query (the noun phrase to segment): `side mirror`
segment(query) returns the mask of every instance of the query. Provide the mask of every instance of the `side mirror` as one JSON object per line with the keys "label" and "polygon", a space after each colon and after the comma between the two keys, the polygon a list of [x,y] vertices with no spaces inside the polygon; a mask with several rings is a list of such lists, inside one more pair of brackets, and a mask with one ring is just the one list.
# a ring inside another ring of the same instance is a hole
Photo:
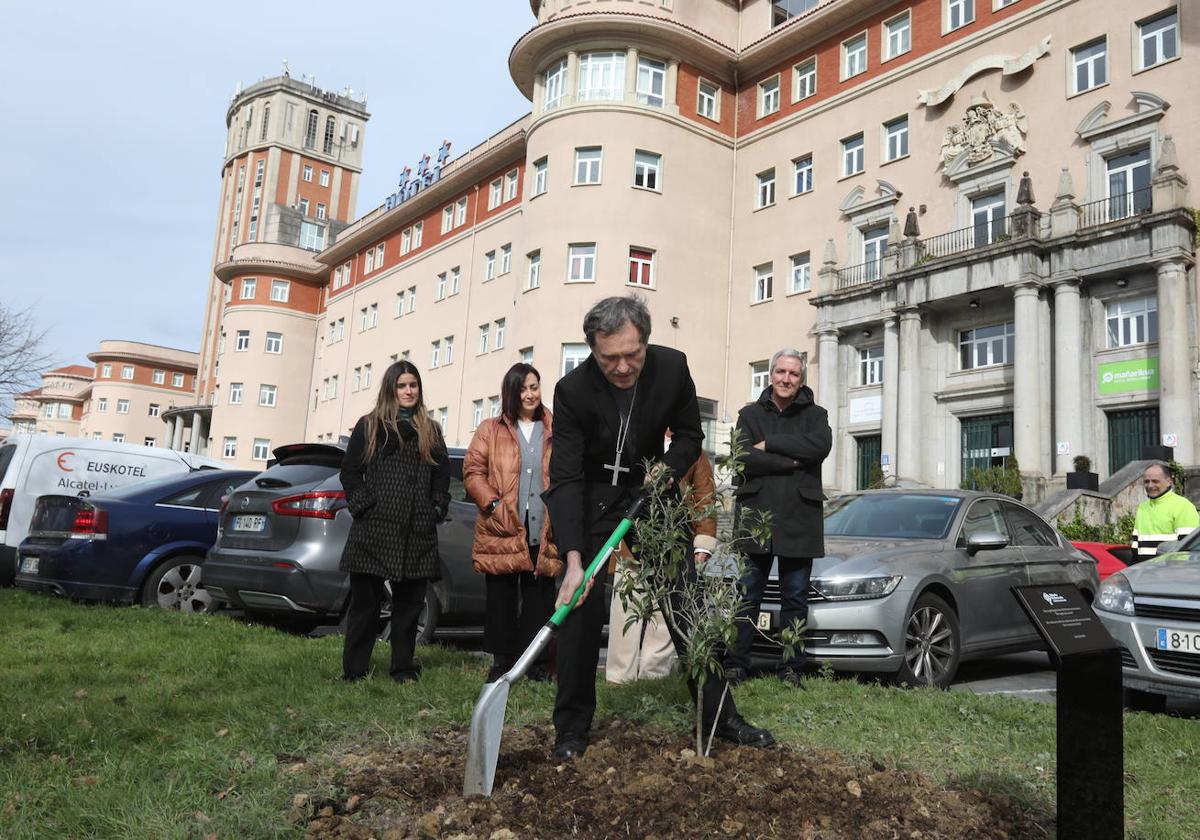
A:
{"label": "side mirror", "polygon": [[1008,539],[997,532],[991,531],[984,531],[973,534],[968,537],[966,548],[968,553],[972,556],[980,551],[999,550],[1008,546]]}

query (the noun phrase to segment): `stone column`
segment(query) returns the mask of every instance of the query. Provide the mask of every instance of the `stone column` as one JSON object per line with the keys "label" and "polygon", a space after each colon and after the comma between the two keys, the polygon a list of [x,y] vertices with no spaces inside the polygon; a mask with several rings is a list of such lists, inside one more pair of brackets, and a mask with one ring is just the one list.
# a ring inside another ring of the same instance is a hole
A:
{"label": "stone column", "polygon": [[921,479],[920,456],[920,428],[922,424],[922,401],[920,391],[920,354],[919,350],[921,319],[920,311],[914,307],[900,310],[898,350],[898,374],[896,450],[893,469],[896,476],[917,479]]}
{"label": "stone column", "polygon": [[625,74],[624,87],[622,101],[632,103],[636,102],[636,93],[637,73],[639,52],[637,48],[631,46],[627,51],[625,61]]}
{"label": "stone column", "polygon": [[1039,450],[1040,440],[1041,391],[1040,385],[1044,360],[1039,357],[1038,301],[1039,294],[1037,285],[1026,283],[1014,288],[1014,325],[1015,329],[1014,352],[1014,453],[1019,462],[1022,472],[1037,472],[1041,459]]}
{"label": "stone column", "polygon": [[544,101],[545,97],[544,90],[544,73],[539,73],[535,75],[532,102],[533,114],[538,115],[544,112]]}
{"label": "stone column", "polygon": [[899,328],[897,318],[888,316],[883,323],[884,341],[881,434],[881,454],[888,459],[888,466],[884,471],[884,475],[896,475],[897,428],[899,372]]}
{"label": "stone column", "polygon": [[178,414],[172,419],[171,448],[176,451],[182,451],[183,445],[184,421],[184,415]]}
{"label": "stone column", "polygon": [[197,412],[192,415],[192,418],[189,453],[198,455],[200,452],[201,438],[203,422],[202,415]]}
{"label": "stone column", "polygon": [[1055,473],[1064,474],[1073,470],[1073,457],[1083,453],[1082,413],[1085,402],[1081,389],[1080,362],[1079,357],[1082,345],[1081,326],[1080,285],[1077,276],[1054,280],[1054,348],[1053,357],[1055,386],[1053,398],[1054,421],[1057,441],[1069,443],[1069,453],[1056,456]]}
{"label": "stone column", "polygon": [[674,113],[679,113],[679,105],[677,101],[678,95],[678,69],[679,63],[677,59],[668,59],[667,66],[664,95],[665,99],[665,108]]}
{"label": "stone column", "polygon": [[1189,349],[1194,343],[1189,326],[1186,283],[1187,273],[1185,264],[1180,261],[1166,261],[1157,265],[1157,302],[1159,317],[1159,370],[1160,392],[1159,400],[1160,428],[1163,435],[1175,435],[1174,460],[1185,465],[1194,463],[1194,436],[1196,396],[1190,369],[1191,355]]}
{"label": "stone column", "polygon": [[562,100],[563,105],[570,105],[578,102],[578,87],[579,59],[578,52],[574,51],[569,51],[567,55],[567,66],[565,84]]}
{"label": "stone column", "polygon": [[840,434],[838,419],[838,409],[840,402],[840,394],[838,378],[838,357],[839,345],[837,328],[827,323],[817,327],[819,376],[818,403],[826,409],[832,434],[833,447],[823,465],[822,480],[825,487],[838,487],[838,466]]}

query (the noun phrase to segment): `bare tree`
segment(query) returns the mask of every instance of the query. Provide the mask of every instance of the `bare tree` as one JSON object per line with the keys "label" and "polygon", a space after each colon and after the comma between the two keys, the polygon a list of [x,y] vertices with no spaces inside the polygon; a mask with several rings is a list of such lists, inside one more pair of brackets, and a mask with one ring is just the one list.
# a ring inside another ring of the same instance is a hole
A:
{"label": "bare tree", "polygon": [[7,415],[13,398],[17,394],[35,387],[40,380],[41,374],[51,366],[51,355],[44,350],[45,331],[36,326],[31,308],[12,310],[0,302],[0,413]]}

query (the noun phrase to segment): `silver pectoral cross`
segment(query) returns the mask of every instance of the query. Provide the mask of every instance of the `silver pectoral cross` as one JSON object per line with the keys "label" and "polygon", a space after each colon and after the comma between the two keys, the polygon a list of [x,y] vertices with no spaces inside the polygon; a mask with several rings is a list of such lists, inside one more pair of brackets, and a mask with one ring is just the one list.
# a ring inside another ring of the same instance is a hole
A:
{"label": "silver pectoral cross", "polygon": [[630,472],[630,468],[621,466],[619,463],[619,458],[617,458],[618,463],[614,464],[606,464],[602,467],[612,471],[612,479],[611,486],[615,487],[618,486],[619,473],[626,473]]}

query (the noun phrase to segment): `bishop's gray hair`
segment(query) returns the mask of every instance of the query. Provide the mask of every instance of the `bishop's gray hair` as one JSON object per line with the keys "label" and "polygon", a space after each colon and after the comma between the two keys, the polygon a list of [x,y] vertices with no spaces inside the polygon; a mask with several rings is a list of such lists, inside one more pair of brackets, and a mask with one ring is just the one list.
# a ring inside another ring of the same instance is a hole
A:
{"label": "bishop's gray hair", "polygon": [[774,353],[770,360],[769,371],[773,371],[779,359],[785,357],[795,358],[799,361],[801,369],[801,385],[807,384],[807,354],[792,348],[783,348]]}
{"label": "bishop's gray hair", "polygon": [[642,344],[648,343],[651,332],[651,316],[645,301],[640,295],[631,294],[627,296],[614,296],[600,300],[586,314],[583,323],[583,330],[588,347],[594,347],[596,334],[608,335],[618,331],[627,323],[632,324],[638,331]]}

